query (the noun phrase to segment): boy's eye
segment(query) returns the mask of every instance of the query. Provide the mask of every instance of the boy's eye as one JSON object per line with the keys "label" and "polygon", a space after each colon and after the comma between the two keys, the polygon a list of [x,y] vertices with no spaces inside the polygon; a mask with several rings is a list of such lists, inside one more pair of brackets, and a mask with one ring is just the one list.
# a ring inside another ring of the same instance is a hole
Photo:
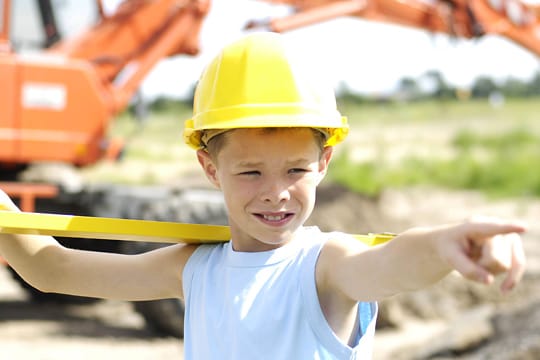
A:
{"label": "boy's eye", "polygon": [[304,173],[309,171],[307,169],[299,168],[293,168],[289,170],[289,173],[293,174],[300,173]]}

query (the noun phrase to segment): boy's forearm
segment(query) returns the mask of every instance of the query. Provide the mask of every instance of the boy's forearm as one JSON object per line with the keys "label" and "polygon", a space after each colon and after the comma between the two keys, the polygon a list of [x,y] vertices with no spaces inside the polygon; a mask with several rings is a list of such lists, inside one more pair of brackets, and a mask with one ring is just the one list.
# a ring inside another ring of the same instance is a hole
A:
{"label": "boy's forearm", "polygon": [[52,263],[56,257],[51,255],[61,247],[55,239],[49,236],[20,235],[8,234],[0,234],[0,254],[8,263],[22,278],[33,286],[43,291],[47,291],[52,278],[57,277],[51,273],[55,268]]}
{"label": "boy's forearm", "polygon": [[331,292],[338,291],[344,294],[347,298],[357,301],[378,301],[405,291],[420,289],[436,282],[449,273],[452,268],[439,256],[436,244],[438,230],[426,228],[415,228],[405,232],[384,244],[369,248],[360,245],[354,240],[349,243],[342,241],[335,241],[327,243],[320,257],[318,265],[318,284],[321,289],[329,288]]}
{"label": "boy's forearm", "polygon": [[390,272],[386,277],[390,283],[389,286],[397,293],[404,291],[416,290],[430,285],[438,281],[448,274],[452,269],[450,265],[439,255],[437,248],[437,242],[441,232],[438,228],[413,228],[403,233],[385,245],[384,256],[386,265],[386,271]]}

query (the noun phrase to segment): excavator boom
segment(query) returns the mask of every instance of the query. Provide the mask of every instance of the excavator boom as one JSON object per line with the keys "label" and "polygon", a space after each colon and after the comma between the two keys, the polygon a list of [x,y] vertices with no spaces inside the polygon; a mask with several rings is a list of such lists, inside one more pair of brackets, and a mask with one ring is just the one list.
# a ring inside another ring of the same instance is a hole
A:
{"label": "excavator boom", "polygon": [[267,2],[279,4],[287,4],[295,8],[295,13],[289,16],[262,21],[252,21],[248,24],[247,28],[264,27],[277,32],[284,32],[324,21],[346,16],[350,16],[370,20],[402,25],[436,33],[442,33],[464,38],[474,38],[489,34],[499,35],[520,45],[537,55],[540,55],[540,23],[537,9],[518,0],[402,0],[262,0]]}
{"label": "excavator boom", "polygon": [[99,10],[103,17],[91,28],[74,38],[67,41],[59,42],[47,51],[51,54],[57,54],[74,59],[81,59],[89,62],[96,71],[100,80],[114,96],[113,111],[117,112],[124,109],[144,78],[159,60],[170,56],[183,54],[196,55],[199,51],[199,32],[210,5],[209,0],[192,0],[188,1],[166,0],[157,1],[139,0],[123,1],[116,11],[109,16],[105,15],[101,5]]}

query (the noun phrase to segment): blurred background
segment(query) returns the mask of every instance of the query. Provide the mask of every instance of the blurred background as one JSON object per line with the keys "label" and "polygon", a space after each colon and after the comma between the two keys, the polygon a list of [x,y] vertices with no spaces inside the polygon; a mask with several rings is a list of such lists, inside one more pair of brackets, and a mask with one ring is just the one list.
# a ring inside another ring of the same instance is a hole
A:
{"label": "blurred background", "polygon": [[[251,31],[281,30],[290,46],[300,49],[304,60],[335,86],[339,110],[350,119],[351,135],[338,149],[329,174],[319,191],[318,206],[310,221],[325,230],[340,230],[353,233],[399,232],[411,226],[461,220],[477,213],[523,219],[532,226],[524,241],[530,263],[523,284],[512,294],[503,298],[496,290],[467,282],[453,274],[430,289],[394,297],[382,303],[375,353],[375,359],[540,359],[540,251],[538,243],[540,210],[540,124],[538,116],[540,93],[540,44],[536,4],[513,1],[283,1],[227,0],[174,2],[165,1],[11,0],[9,27],[9,61],[0,60],[0,76],[6,79],[0,89],[2,97],[23,105],[10,113],[7,101],[0,116],[0,137],[8,150],[12,124],[26,124],[44,138],[54,123],[54,139],[83,137],[82,132],[93,133],[87,143],[60,142],[58,153],[45,158],[43,149],[53,149],[50,139],[38,150],[39,141],[33,140],[34,151],[18,143],[12,152],[0,150],[3,185],[48,183],[59,191],[57,198],[39,198],[34,205],[37,211],[206,223],[226,223],[226,215],[220,198],[201,175],[193,151],[182,143],[183,120],[190,118],[194,86],[203,67],[223,45]],[[128,303],[46,296],[28,288],[4,266],[0,291],[0,344],[7,359],[105,358],[166,359],[182,357],[182,304],[175,300],[153,303]],[[153,244],[106,242],[97,249],[95,240],[84,243],[68,238],[65,243],[95,250],[129,253],[149,250]],[[72,66],[72,59],[96,92],[84,97],[83,87],[53,76]],[[80,128],[59,136],[59,131],[78,122],[88,124],[101,115],[98,128]],[[164,2],[168,12],[152,12],[132,22],[130,16]],[[312,20],[293,27],[296,12],[313,15]],[[10,75],[13,64],[20,64],[20,84]],[[163,50],[171,36],[181,40]],[[117,149],[106,139],[123,139]],[[328,15],[346,8],[350,10],[332,18]],[[154,53],[153,43],[164,46]],[[71,109],[71,99],[80,98]],[[93,143],[101,150],[90,151]]]}

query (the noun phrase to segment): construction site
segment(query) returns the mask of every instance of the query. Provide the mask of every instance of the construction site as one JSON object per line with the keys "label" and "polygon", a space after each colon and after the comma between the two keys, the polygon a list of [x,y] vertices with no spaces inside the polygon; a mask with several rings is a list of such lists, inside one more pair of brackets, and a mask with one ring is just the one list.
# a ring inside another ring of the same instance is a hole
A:
{"label": "construction site", "polygon": [[[198,163],[181,140],[182,117],[178,119],[178,149],[165,146],[168,140],[145,140],[144,134],[152,119],[152,111],[140,96],[140,84],[159,62],[170,57],[193,57],[205,51],[199,35],[212,5],[209,0],[178,1],[168,0],[125,0],[110,14],[101,1],[95,1],[94,23],[76,36],[65,37],[58,28],[56,1],[33,1],[42,34],[31,55],[21,53],[13,25],[14,1],[0,0],[0,109],[0,188],[13,197],[24,212],[221,225],[228,224],[222,197],[198,172]],[[488,288],[464,281],[454,273],[431,288],[395,296],[381,303],[373,359],[540,359],[540,200],[535,195],[493,198],[477,190],[420,185],[383,189],[375,195],[355,192],[342,184],[327,180],[318,190],[317,207],[308,222],[326,231],[338,230],[353,234],[398,233],[413,226],[460,221],[475,213],[527,221],[529,228],[524,240],[528,269],[520,286],[508,296],[501,296],[496,286]],[[5,264],[0,270],[0,346],[8,359],[127,358],[134,360],[183,358],[183,303],[175,299],[141,302],[102,301],[45,294],[30,287]],[[341,17],[386,23],[468,40],[497,35],[540,56],[540,13],[536,7],[516,1],[452,0],[287,1],[264,1],[291,8],[290,15],[267,19],[245,19],[245,31],[271,31],[283,34]],[[415,152],[444,157],[451,151],[452,141],[464,128],[482,131],[513,129],[511,124],[494,121],[488,125],[481,114],[478,122],[452,123],[442,126],[420,122],[352,125],[347,152],[366,161],[401,160]],[[100,240],[68,237],[59,239],[64,245],[88,250],[134,254],[166,245],[157,242]],[[135,124],[136,137],[118,138],[111,129],[122,116]],[[526,119],[531,133],[539,134],[539,126]],[[370,142],[379,152],[360,146]],[[130,153],[146,154],[135,161]],[[153,150],[161,160],[148,159]]]}

